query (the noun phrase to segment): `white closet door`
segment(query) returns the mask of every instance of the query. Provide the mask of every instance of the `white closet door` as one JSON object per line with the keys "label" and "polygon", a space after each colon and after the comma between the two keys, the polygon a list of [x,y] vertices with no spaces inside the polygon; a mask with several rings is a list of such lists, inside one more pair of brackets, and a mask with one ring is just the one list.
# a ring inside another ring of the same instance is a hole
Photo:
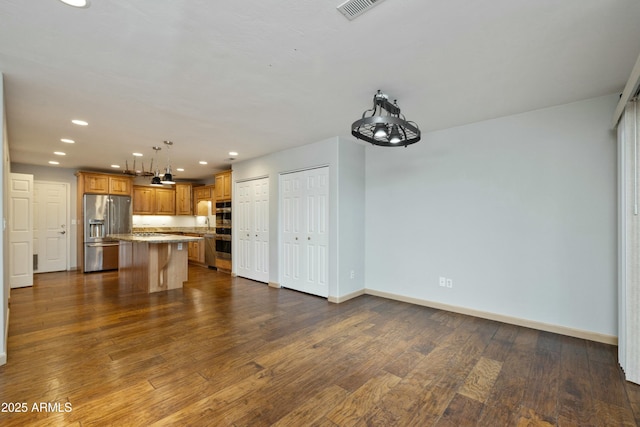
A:
{"label": "white closet door", "polygon": [[9,193],[10,197],[9,218],[9,260],[9,282],[11,288],[33,286],[33,175],[12,173],[10,177],[10,184]]}
{"label": "white closet door", "polygon": [[324,297],[328,296],[328,197],[328,166],[284,175],[281,176],[281,216],[282,232],[281,239],[283,243],[282,252],[282,273],[281,286]]}
{"label": "white closet door", "polygon": [[269,260],[268,256],[269,240],[269,219],[268,215],[269,197],[269,188],[268,177],[256,180],[241,182],[236,185],[235,195],[236,201],[236,216],[234,224],[239,224],[235,227],[237,238],[237,260],[236,275],[265,283],[269,281]]}
{"label": "white closet door", "polygon": [[637,310],[640,305],[640,159],[640,109],[637,102],[630,102],[627,106],[618,128],[619,182],[619,272],[618,276],[619,284],[618,294],[619,300],[618,356],[620,365],[624,372],[626,380],[640,384],[640,317]]}

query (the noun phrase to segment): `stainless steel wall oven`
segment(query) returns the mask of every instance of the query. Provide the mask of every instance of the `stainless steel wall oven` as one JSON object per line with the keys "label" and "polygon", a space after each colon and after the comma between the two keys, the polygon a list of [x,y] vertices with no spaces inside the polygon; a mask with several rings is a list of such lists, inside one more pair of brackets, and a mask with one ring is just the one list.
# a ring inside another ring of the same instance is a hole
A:
{"label": "stainless steel wall oven", "polygon": [[215,242],[216,256],[217,259],[222,259],[231,260],[231,228],[221,227],[217,227],[216,230]]}
{"label": "stainless steel wall oven", "polygon": [[227,260],[231,260],[232,230],[232,223],[231,219],[232,209],[232,201],[220,201],[215,204],[216,226],[215,245],[216,259]]}

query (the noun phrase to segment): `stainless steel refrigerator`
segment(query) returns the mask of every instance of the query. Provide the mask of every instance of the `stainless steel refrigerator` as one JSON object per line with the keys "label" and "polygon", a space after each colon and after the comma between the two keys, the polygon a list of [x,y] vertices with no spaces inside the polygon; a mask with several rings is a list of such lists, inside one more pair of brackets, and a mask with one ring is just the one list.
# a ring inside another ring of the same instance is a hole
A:
{"label": "stainless steel refrigerator", "polygon": [[88,272],[118,269],[118,259],[119,241],[107,237],[112,234],[126,234],[132,232],[132,210],[131,197],[127,196],[99,195],[86,194],[83,201],[84,205],[84,272]]}

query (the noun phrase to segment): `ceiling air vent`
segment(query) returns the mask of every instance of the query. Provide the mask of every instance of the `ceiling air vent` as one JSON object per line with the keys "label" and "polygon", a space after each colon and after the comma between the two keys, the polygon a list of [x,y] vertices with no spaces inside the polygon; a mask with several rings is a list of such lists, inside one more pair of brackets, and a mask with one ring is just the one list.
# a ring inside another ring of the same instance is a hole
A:
{"label": "ceiling air vent", "polygon": [[385,0],[347,0],[347,1],[337,7],[337,8],[347,19],[352,20],[358,16],[369,10],[378,4],[383,2]]}

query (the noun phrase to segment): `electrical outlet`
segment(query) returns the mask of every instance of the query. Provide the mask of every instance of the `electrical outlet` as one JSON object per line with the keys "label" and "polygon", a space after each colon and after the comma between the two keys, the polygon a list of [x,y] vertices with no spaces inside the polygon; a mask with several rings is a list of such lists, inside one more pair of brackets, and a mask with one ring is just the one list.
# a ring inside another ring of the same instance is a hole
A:
{"label": "electrical outlet", "polygon": [[452,288],[453,286],[453,284],[452,279],[446,279],[446,287],[448,288]]}
{"label": "electrical outlet", "polygon": [[439,279],[439,286],[444,287],[446,286],[446,278],[442,276],[440,276]]}
{"label": "electrical outlet", "polygon": [[177,246],[177,250],[183,250],[183,243],[181,242],[179,242]]}
{"label": "electrical outlet", "polygon": [[350,278],[353,279],[355,278],[355,272],[356,271],[352,270],[350,272]]}

